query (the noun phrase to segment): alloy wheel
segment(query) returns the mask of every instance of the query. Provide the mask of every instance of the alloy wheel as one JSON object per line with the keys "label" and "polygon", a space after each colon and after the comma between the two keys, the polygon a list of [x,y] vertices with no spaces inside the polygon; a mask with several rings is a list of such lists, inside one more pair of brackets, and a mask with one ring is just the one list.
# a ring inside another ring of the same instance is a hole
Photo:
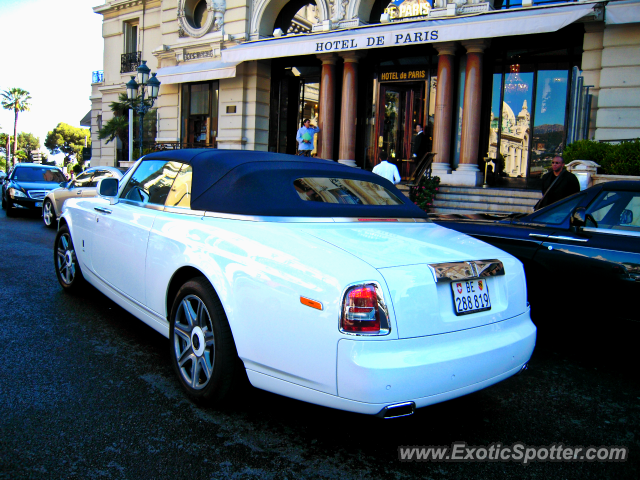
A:
{"label": "alloy wheel", "polygon": [[200,298],[194,295],[188,295],[181,300],[174,319],[173,351],[176,359],[180,374],[187,385],[194,390],[202,390],[212,378],[215,355],[215,346],[212,321],[206,306]]}
{"label": "alloy wheel", "polygon": [[47,227],[52,227],[56,217],[53,207],[53,206],[51,202],[47,200],[44,204],[43,213],[43,218],[44,222]]}
{"label": "alloy wheel", "polygon": [[77,259],[71,238],[69,233],[64,233],[59,237],[57,247],[56,265],[61,279],[65,284],[70,285],[72,284],[76,276],[77,266]]}

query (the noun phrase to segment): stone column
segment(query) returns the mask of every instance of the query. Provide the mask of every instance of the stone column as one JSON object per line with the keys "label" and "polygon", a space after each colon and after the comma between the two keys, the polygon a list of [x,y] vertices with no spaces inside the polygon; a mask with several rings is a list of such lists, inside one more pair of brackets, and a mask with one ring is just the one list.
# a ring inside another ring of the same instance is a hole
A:
{"label": "stone column", "polygon": [[478,158],[482,95],[482,75],[483,53],[488,43],[482,40],[463,41],[462,45],[466,48],[467,54],[463,111],[462,118],[461,146],[460,163],[456,172],[456,177],[465,176],[460,179],[464,185],[475,186],[482,184],[483,176],[478,166]]}
{"label": "stone column", "polygon": [[322,62],[322,67],[319,98],[319,122],[318,126],[321,130],[318,136],[318,150],[317,157],[327,159],[333,159],[335,122],[335,73],[337,58],[336,54],[326,54],[317,56]]}
{"label": "stone column", "polygon": [[455,51],[457,46],[456,42],[444,42],[434,45],[438,52],[437,86],[436,91],[436,102],[434,124],[434,131],[433,150],[436,154],[432,168],[432,175],[442,177],[451,173],[450,159],[451,147],[452,116],[453,112],[454,68]]}
{"label": "stone column", "polygon": [[339,162],[355,167],[355,144],[357,104],[357,63],[360,56],[357,52],[348,52],[340,55],[344,60],[341,112],[340,129]]}

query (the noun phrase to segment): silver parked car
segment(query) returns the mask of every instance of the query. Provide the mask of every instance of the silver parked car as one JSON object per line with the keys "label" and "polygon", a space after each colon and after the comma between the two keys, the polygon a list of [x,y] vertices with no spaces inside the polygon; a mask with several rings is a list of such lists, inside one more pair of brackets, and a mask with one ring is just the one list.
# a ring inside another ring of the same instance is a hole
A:
{"label": "silver parked car", "polygon": [[64,201],[69,198],[86,197],[92,197],[98,194],[96,188],[99,181],[104,178],[115,178],[120,180],[126,171],[126,169],[106,166],[96,166],[86,170],[76,178],[66,183],[66,185],[51,191],[47,194],[42,205],[43,219],[45,226],[54,229],[57,225],[56,221],[61,212]]}

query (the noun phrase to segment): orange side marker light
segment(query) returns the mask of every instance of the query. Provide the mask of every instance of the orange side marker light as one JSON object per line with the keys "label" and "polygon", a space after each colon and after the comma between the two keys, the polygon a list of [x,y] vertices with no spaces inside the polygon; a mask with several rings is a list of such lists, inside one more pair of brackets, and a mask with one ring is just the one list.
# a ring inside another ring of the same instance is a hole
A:
{"label": "orange side marker light", "polygon": [[321,302],[316,301],[302,296],[300,296],[300,302],[304,305],[308,306],[312,308],[317,309],[322,311],[323,310],[323,306]]}

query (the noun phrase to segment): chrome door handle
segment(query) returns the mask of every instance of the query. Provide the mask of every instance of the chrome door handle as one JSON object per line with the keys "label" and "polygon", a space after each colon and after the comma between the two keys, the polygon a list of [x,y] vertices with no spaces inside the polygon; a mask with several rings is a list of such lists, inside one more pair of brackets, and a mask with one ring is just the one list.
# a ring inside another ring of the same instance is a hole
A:
{"label": "chrome door handle", "polygon": [[573,237],[563,236],[555,236],[551,235],[547,237],[549,238],[548,239],[558,240],[567,241],[571,241],[584,243],[588,242],[588,239],[582,239]]}
{"label": "chrome door handle", "polygon": [[95,210],[99,212],[107,214],[111,214],[112,212],[111,210],[106,208],[100,207],[94,207],[94,211]]}
{"label": "chrome door handle", "polygon": [[532,237],[545,239],[549,238],[549,235],[541,234],[530,233],[529,236]]}
{"label": "chrome door handle", "polygon": [[76,192],[77,195],[81,195],[82,191],[83,190],[80,190]]}

